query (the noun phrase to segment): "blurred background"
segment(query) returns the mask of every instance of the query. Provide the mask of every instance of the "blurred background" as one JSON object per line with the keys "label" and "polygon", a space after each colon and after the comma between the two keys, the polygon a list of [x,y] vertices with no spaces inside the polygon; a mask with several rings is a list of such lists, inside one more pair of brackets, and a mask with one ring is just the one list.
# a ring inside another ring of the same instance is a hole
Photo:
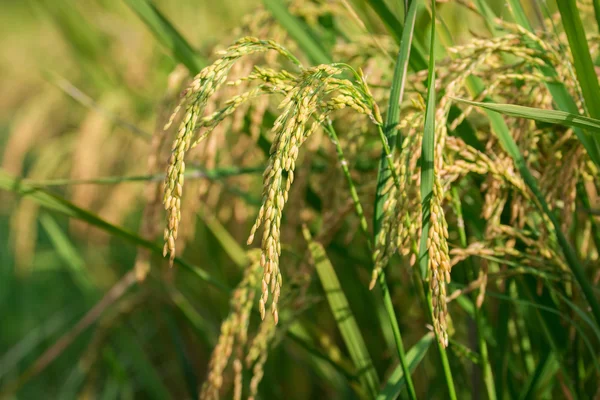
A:
{"label": "blurred background", "polygon": [[[161,101],[167,96],[170,75],[178,65],[132,8],[122,0],[62,1],[2,1],[0,5],[0,163],[3,173],[33,181],[94,179],[98,177],[148,175],[149,136],[155,131]],[[9,389],[60,336],[72,330],[76,324],[126,272],[132,268],[137,247],[85,222],[40,207],[38,203],[10,195],[10,187],[2,186],[0,193],[0,355],[0,388]],[[183,282],[179,289],[188,291],[189,296],[206,300],[195,305],[215,318],[205,330],[199,320],[190,325],[185,312],[186,303],[177,308],[166,296],[148,296],[155,289],[135,290],[90,329],[85,329],[49,366],[25,381],[15,395],[22,399],[86,397],[117,398],[189,398],[179,356],[186,358],[203,380],[221,320],[227,312],[227,295],[213,299],[197,281]],[[186,1],[155,1],[156,5],[200,52],[208,55],[215,44],[230,34],[246,12],[258,5],[243,1]],[[57,185],[50,189],[110,223],[136,233],[144,207],[144,181],[97,185]],[[207,242],[195,249],[195,262],[204,257],[216,271],[220,260],[231,263],[202,223],[199,242]]]}
{"label": "blurred background", "polygon": [[[209,280],[213,278],[232,289],[239,281],[246,255],[245,240],[256,213],[259,196],[262,155],[251,153],[199,155],[200,196],[195,196],[211,206],[184,217],[188,245],[181,253],[189,267],[170,270],[165,262],[147,255],[140,261],[140,249],[160,249],[164,215],[161,209],[147,221],[155,221],[155,227],[144,226],[146,205],[154,187],[147,182],[161,182],[163,173],[152,157],[153,142],[177,100],[189,70],[212,58],[213,48],[223,48],[237,37],[244,15],[255,12],[261,2],[234,0],[210,1],[152,1],[156,8],[198,52],[192,56],[151,28],[162,21],[141,1],[105,0],[5,1],[0,2],[0,396],[23,399],[60,398],[193,398],[206,375],[208,361],[219,336],[219,326],[229,311],[229,295]],[[260,387],[264,398],[310,398],[334,393],[342,399],[354,394],[344,386],[313,378],[305,347],[301,351],[296,341],[287,338],[265,366],[268,383]],[[482,29],[482,21],[459,23],[472,15],[450,3],[440,8],[458,43]],[[368,256],[364,249],[345,249],[354,239],[342,232],[333,239],[332,257],[359,264]],[[373,317],[369,306],[351,299],[371,348],[386,353],[379,334],[368,330]],[[343,284],[356,299],[365,298],[370,272],[364,268],[345,274]],[[153,271],[143,285],[137,285],[133,267],[141,275],[152,258]],[[334,151],[323,156],[324,169],[337,164]],[[251,184],[235,178],[245,174],[257,175]],[[424,332],[407,333],[407,341],[414,343]],[[386,30],[373,16],[372,28],[382,33]],[[401,324],[410,327],[412,315],[408,309]],[[328,345],[326,336],[321,344],[333,354],[340,349]],[[419,19],[418,29],[427,29],[428,16]],[[330,319],[325,323],[335,339],[335,326]],[[502,15],[501,2],[488,2]],[[367,6],[358,0],[354,5],[365,12]],[[426,371],[414,378],[426,383]],[[225,144],[208,141],[208,148]],[[319,325],[319,312],[310,316]],[[315,201],[325,207],[326,196]],[[234,164],[247,170],[227,169]],[[322,178],[325,185],[335,174]],[[184,53],[173,58],[173,49]]]}

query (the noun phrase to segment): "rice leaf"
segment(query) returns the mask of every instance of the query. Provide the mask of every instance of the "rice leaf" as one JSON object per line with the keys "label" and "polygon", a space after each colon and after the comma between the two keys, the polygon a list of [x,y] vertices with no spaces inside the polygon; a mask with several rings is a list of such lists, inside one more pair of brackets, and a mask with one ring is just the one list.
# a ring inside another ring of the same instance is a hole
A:
{"label": "rice leaf", "polygon": [[[583,25],[577,6],[576,0],[559,0],[557,4],[573,57],[575,70],[585,102],[586,107],[591,117],[600,118],[600,87],[591,56],[586,35],[586,29]],[[598,11],[596,6],[596,13]]]}
{"label": "rice leaf", "polygon": [[93,292],[95,286],[89,275],[88,271],[85,268],[85,263],[74,245],[52,216],[47,213],[42,213],[39,218],[40,223],[48,235],[58,254],[68,267],[72,275],[73,279],[84,292]]}
{"label": "rice leaf", "polygon": [[[160,182],[164,180],[164,174],[158,174],[154,175],[124,176],[105,177],[86,179],[58,179],[36,180],[26,180],[25,183],[32,186],[40,186],[44,187],[57,186],[86,185],[84,184],[104,185],[108,185],[132,182],[142,182],[153,181]],[[191,166],[185,173],[186,179],[199,179],[220,180],[229,177],[250,174],[259,174],[264,171],[264,167],[222,167],[209,170],[205,170]]]}
{"label": "rice leaf", "polygon": [[[419,7],[420,1],[413,1],[407,13],[405,29],[403,30],[401,44],[399,52],[396,61],[390,94],[390,99],[386,116],[386,123],[384,129],[385,136],[392,152],[396,146],[398,131],[397,126],[399,122],[400,111],[408,69],[408,63],[411,56],[411,45],[413,37],[417,11]],[[382,151],[379,167],[377,185],[377,190],[374,220],[374,225],[375,237],[379,233],[384,215],[383,208],[388,195],[383,191],[391,176],[386,153]]]}
{"label": "rice leaf", "polygon": [[198,398],[198,381],[191,357],[191,356],[186,349],[184,336],[177,324],[175,319],[165,306],[162,313],[166,322],[166,326],[182,370],[188,392],[188,393],[192,399]]}
{"label": "rice leaf", "polygon": [[[412,1],[406,13],[405,25],[402,34],[400,48],[395,65],[384,132],[387,145],[393,152],[396,147],[397,136],[398,132],[397,127],[400,115],[400,108],[407,76],[417,12],[421,1]],[[388,155],[386,151],[382,149],[377,180],[377,190],[375,200],[375,210],[373,222],[375,239],[379,236],[382,228],[382,222],[385,215],[384,207],[387,197],[385,188],[392,177],[392,172],[390,168]],[[416,399],[416,394],[404,352],[404,347],[396,316],[390,301],[385,277],[381,271],[379,280],[384,292],[384,299],[393,330],[400,362],[406,378],[408,392],[411,399]]]}
{"label": "rice leaf", "polygon": [[173,58],[178,62],[184,64],[193,76],[198,73],[207,63],[192,47],[169,21],[149,0],[125,0],[125,3],[135,12],[151,31],[162,46],[169,50]]}
{"label": "rice leaf", "polygon": [[[377,14],[391,35],[398,44],[402,45],[402,43],[404,32],[404,25],[394,14],[388,7],[383,0],[370,0],[367,2]],[[412,50],[412,56],[409,61],[411,68],[415,71],[420,71],[427,68],[427,62],[424,55],[426,50],[416,41],[411,44]],[[410,3],[421,3],[421,0],[415,0]],[[408,19],[408,12],[406,12],[406,19]]]}
{"label": "rice leaf", "polygon": [[376,397],[379,385],[379,379],[359,328],[342,288],[341,287],[335,271],[322,245],[312,240],[310,233],[307,227],[303,227],[303,233],[305,238],[308,243],[310,253],[331,309],[345,343],[356,368],[360,381],[366,392],[370,394],[372,398]]}
{"label": "rice leaf", "polygon": [[[113,236],[122,238],[137,246],[146,248],[158,254],[162,254],[162,248],[154,243],[122,228],[112,224],[100,218],[94,214],[75,205],[63,198],[47,190],[29,185],[17,179],[11,177],[0,168],[0,189],[14,193],[20,196],[29,198],[46,208],[60,213],[69,217],[81,220],[106,232]],[[228,290],[227,286],[219,281],[210,276],[207,272],[198,267],[192,265],[180,258],[176,258],[174,262],[189,270],[206,282],[214,286],[224,290]]]}
{"label": "rice leaf", "polygon": [[576,114],[555,110],[540,109],[536,108],[510,104],[504,104],[485,102],[477,102],[464,99],[454,98],[454,100],[473,106],[479,107],[509,116],[528,119],[547,123],[556,124],[568,127],[586,129],[594,132],[600,134],[600,120]]}
{"label": "rice leaf", "polygon": [[522,6],[519,0],[507,0],[507,4],[516,22],[527,30],[531,31],[533,30],[529,20],[526,15],[525,11]]}
{"label": "rice leaf", "polygon": [[300,20],[289,12],[284,3],[280,0],[263,0],[264,5],[287,31],[289,35],[293,38],[313,64],[327,64],[332,62],[332,60],[320,43],[315,39],[313,35],[309,34],[309,28]]}
{"label": "rice leaf", "polygon": [[522,400],[540,398],[540,394],[536,393],[543,381],[545,376],[554,375],[558,369],[558,361],[553,352],[549,351],[542,354],[542,357],[538,364],[534,373],[526,383],[521,392],[518,399]]}
{"label": "rice leaf", "polygon": [[[422,206],[422,233],[420,242],[418,262],[422,280],[428,282],[428,269],[429,257],[427,244],[430,226],[431,206],[431,201],[433,194],[435,154],[434,155],[435,139],[436,91],[435,86],[436,73],[435,69],[436,19],[436,1],[432,0],[431,5],[432,20],[431,25],[431,37],[428,67],[428,82],[424,129],[423,133],[421,158],[420,162],[421,170],[421,185],[420,189]],[[457,399],[446,351],[439,338],[436,339],[449,396],[452,400]],[[430,314],[433,318],[432,294],[430,286],[427,282],[427,303]]]}
{"label": "rice leaf", "polygon": [[[396,17],[387,6],[383,0],[368,0],[368,3],[378,15],[396,42],[402,46],[402,44],[404,37],[404,24],[396,18]],[[422,47],[416,43],[411,43],[412,51],[412,55],[409,61],[412,69],[415,71],[423,70],[427,68],[427,63],[424,56],[425,52]],[[421,3],[421,0],[414,0],[410,3]],[[408,16],[410,11],[406,11],[406,20],[408,21]]]}
{"label": "rice leaf", "polygon": [[115,333],[112,337],[119,350],[120,358],[125,358],[132,368],[135,379],[145,391],[147,398],[159,400],[167,399],[171,398],[169,391],[161,379],[161,375],[157,369],[148,358],[148,354],[142,346],[138,337],[128,328],[122,327],[117,329]]}
{"label": "rice leaf", "polygon": [[[401,392],[403,387],[406,383],[405,374],[401,365],[399,365],[391,374],[385,386],[377,396],[377,400],[392,400],[398,398]],[[426,334],[412,347],[407,352],[406,357],[409,367],[410,372],[413,372],[423,359],[434,339],[434,336],[431,332]]]}

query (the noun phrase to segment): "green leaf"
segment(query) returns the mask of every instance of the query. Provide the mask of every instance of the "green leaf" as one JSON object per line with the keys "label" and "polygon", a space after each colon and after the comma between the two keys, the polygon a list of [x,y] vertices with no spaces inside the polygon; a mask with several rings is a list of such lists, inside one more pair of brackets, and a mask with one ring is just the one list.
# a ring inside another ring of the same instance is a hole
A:
{"label": "green leaf", "polygon": [[584,116],[556,110],[549,110],[510,104],[504,104],[485,102],[477,102],[464,99],[454,98],[453,99],[462,103],[482,108],[509,116],[534,120],[547,123],[556,124],[568,127],[587,129],[596,133],[600,133],[600,120]]}
{"label": "green leaf", "polygon": [[142,346],[138,337],[132,332],[130,328],[121,327],[116,330],[112,337],[118,348],[121,360],[130,363],[135,378],[144,390],[147,398],[159,400],[170,399],[171,396],[161,377],[160,373],[157,369],[151,362],[146,351]]}
{"label": "green leaf", "polygon": [[330,307],[357,371],[359,379],[366,392],[373,398],[377,395],[379,384],[378,376],[357,323],[332,265],[326,254],[325,250],[321,244],[313,241],[309,231],[307,227],[303,227],[303,233],[308,245],[311,256],[327,298]]}
{"label": "green leaf", "polygon": [[[112,224],[100,218],[94,214],[75,205],[63,198],[47,190],[35,187],[25,183],[18,179],[12,178],[0,168],[0,189],[12,192],[20,196],[26,197],[36,202],[46,208],[60,213],[73,218],[81,220],[106,232],[112,235],[126,240],[133,244],[150,250],[158,254],[162,254],[162,248],[159,246],[137,235],[122,228]],[[228,290],[227,286],[219,281],[210,276],[207,272],[198,267],[192,265],[177,257],[174,262],[191,271],[202,280],[222,290]]]}
{"label": "green leaf", "polygon": [[[403,387],[406,383],[405,375],[402,366],[399,365],[391,374],[385,386],[377,396],[377,400],[392,400],[398,398]],[[410,372],[413,372],[423,359],[430,346],[434,339],[433,333],[427,333],[407,352],[406,357],[409,367]]]}
{"label": "green leaf", "polygon": [[[420,162],[421,170],[421,184],[420,188],[422,207],[422,232],[420,242],[418,262],[422,281],[428,280],[428,268],[429,258],[427,242],[430,227],[431,201],[433,193],[435,156],[434,152],[435,142],[435,125],[436,103],[435,73],[436,13],[436,1],[432,0],[431,5],[432,20],[431,27],[431,36],[428,71],[428,84],[421,158]],[[436,339],[449,396],[453,400],[457,399],[452,375],[447,356],[446,350],[439,340]],[[427,284],[427,304],[431,316],[433,316],[431,285]]]}
{"label": "green leaf", "polygon": [[575,70],[585,102],[586,107],[590,115],[595,118],[600,118],[600,87],[591,56],[586,35],[586,29],[583,25],[577,6],[576,0],[559,0],[557,5],[569,43],[573,57]]}
{"label": "green leaf", "polygon": [[[378,15],[390,34],[398,44],[402,45],[405,30],[401,21],[400,22],[387,6],[383,0],[368,0],[368,3]],[[410,59],[410,65],[414,71],[419,71],[427,68],[427,63],[424,55],[425,51],[416,42],[411,44],[412,48],[412,56]],[[410,3],[421,3],[421,0],[414,0]],[[407,12],[407,21],[409,12]]]}
{"label": "green leaf", "polygon": [[[407,13],[406,24],[402,34],[401,46],[396,61],[390,93],[390,99],[386,116],[386,124],[384,128],[385,135],[389,147],[393,151],[396,145],[398,131],[397,126],[399,123],[400,111],[408,69],[408,63],[411,56],[411,45],[413,37],[417,11],[419,7],[420,1],[413,1]],[[385,151],[382,151],[379,168],[377,186],[374,221],[374,225],[375,237],[379,233],[384,215],[383,206],[387,198],[387,194],[384,191],[389,179],[391,179],[391,174]]]}
{"label": "green leaf", "polygon": [[308,26],[290,13],[284,3],[280,0],[262,0],[265,6],[280,24],[296,42],[313,64],[327,64],[332,62],[331,58],[313,35],[309,34],[310,30]]}
{"label": "green leaf", "polygon": [[[390,92],[390,99],[386,116],[385,139],[392,153],[396,147],[398,129],[396,128],[399,122],[401,104],[408,71],[409,61],[411,57],[411,46],[413,38],[417,11],[419,7],[420,1],[413,1],[407,11],[405,25],[402,34],[401,44],[395,66],[392,84]],[[388,155],[384,147],[380,159],[377,182],[377,188],[375,200],[375,210],[373,222],[375,239],[379,236],[385,216],[384,206],[387,196],[385,188],[392,177],[392,172],[390,168]],[[408,391],[411,399],[416,399],[416,394],[405,356],[401,335],[393,308],[387,298],[389,291],[383,274],[380,278],[386,302],[396,342],[400,363],[406,377]]]}
{"label": "green leaf", "polygon": [[161,12],[148,0],[125,0],[125,2],[140,18],[144,22],[160,43],[162,45],[169,50],[173,58],[178,62],[184,64],[191,74],[197,74],[207,62],[203,59],[197,53]]}
{"label": "green leaf", "polygon": [[[84,185],[86,184],[95,185],[108,185],[132,182],[146,182],[151,181],[160,182],[164,180],[164,173],[162,174],[130,176],[114,176],[85,179],[58,179],[36,180],[25,180],[25,183],[32,186],[44,186],[42,187],[57,186]],[[185,179],[207,179],[215,181],[220,181],[229,177],[240,176],[250,174],[262,174],[264,167],[223,167],[207,170],[190,166],[185,173]]]}
{"label": "green leaf", "polygon": [[96,288],[90,277],[88,272],[85,268],[85,264],[76,248],[65,233],[51,215],[47,213],[41,213],[39,219],[42,226],[48,235],[58,254],[68,267],[72,275],[73,279],[84,292],[91,292]]}

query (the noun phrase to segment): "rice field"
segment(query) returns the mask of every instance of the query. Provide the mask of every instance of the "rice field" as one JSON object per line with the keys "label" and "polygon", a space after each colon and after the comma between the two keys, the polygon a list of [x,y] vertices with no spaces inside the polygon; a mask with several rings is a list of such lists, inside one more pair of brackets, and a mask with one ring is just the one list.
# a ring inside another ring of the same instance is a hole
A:
{"label": "rice field", "polygon": [[500,399],[600,399],[600,83],[600,0],[266,0],[255,2],[112,0],[47,2],[30,0],[1,5],[0,20],[0,399]]}

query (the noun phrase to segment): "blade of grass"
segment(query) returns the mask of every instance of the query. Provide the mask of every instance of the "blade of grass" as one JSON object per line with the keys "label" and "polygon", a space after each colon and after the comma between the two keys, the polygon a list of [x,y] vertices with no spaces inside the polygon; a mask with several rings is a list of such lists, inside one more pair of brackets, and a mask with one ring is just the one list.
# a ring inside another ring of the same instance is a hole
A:
{"label": "blade of grass", "polygon": [[[430,211],[434,180],[434,172],[435,115],[436,107],[435,76],[436,10],[436,1],[431,0],[431,33],[428,70],[428,85],[421,158],[420,162],[421,168],[421,181],[422,221],[422,232],[420,244],[418,261],[422,279],[426,287],[426,296],[430,317],[433,317],[432,295],[431,287],[428,283],[428,268],[429,258],[427,242],[430,226]],[[455,388],[446,350],[439,337],[435,337],[440,356],[444,376],[446,381],[449,398],[455,400],[456,396]]]}
{"label": "blade of grass", "polygon": [[587,129],[596,133],[600,134],[600,120],[576,114],[555,110],[542,109],[517,105],[486,102],[477,102],[464,99],[454,98],[453,99],[462,103],[482,108],[509,116],[528,119],[547,123],[556,124],[568,127]]}
{"label": "blade of grass", "polygon": [[345,295],[340,285],[334,269],[326,254],[325,250],[321,244],[313,241],[307,227],[303,227],[303,233],[305,238],[308,243],[311,256],[327,298],[329,305],[340,330],[342,336],[357,370],[358,377],[365,390],[373,398],[377,395],[379,384],[379,380],[370,356],[367,349],[363,338]]}
{"label": "blade of grass", "polygon": [[[86,179],[58,179],[36,180],[24,180],[26,184],[33,186],[47,187],[52,186],[63,186],[87,184],[107,185],[131,182],[141,182],[154,181],[159,182],[164,180],[164,174],[158,174],[154,175],[124,176],[105,177]],[[202,179],[217,180],[229,177],[251,174],[262,174],[264,167],[225,167],[207,170],[191,166],[185,171],[185,179]]]}
{"label": "blade of grass", "polygon": [[[396,61],[390,94],[390,100],[386,116],[386,121],[384,129],[385,137],[389,146],[392,151],[396,148],[398,132],[397,125],[399,124],[400,110],[406,79],[408,72],[408,63],[411,56],[411,46],[414,30],[417,10],[421,1],[413,1],[407,13],[405,28],[402,35],[401,45]],[[381,227],[384,214],[383,207],[387,198],[387,194],[385,189],[391,176],[391,169],[387,160],[388,156],[383,150],[380,159],[377,183],[377,190],[375,206],[375,211],[373,224],[375,237],[379,234]],[[400,145],[402,141],[402,137],[399,138]]]}
{"label": "blade of grass", "polygon": [[130,328],[118,328],[116,333],[111,338],[116,344],[120,354],[130,364],[137,379],[146,394],[147,398],[160,400],[173,398],[164,383],[160,373],[150,360],[147,353],[140,343],[140,339],[134,334]]}
{"label": "blade of grass", "polygon": [[[368,0],[368,3],[378,15],[388,31],[398,44],[402,45],[404,30],[403,23],[399,20],[396,17],[387,6],[383,0]],[[423,70],[427,68],[427,63],[424,56],[425,51],[417,42],[411,44],[412,50],[412,56],[409,61],[411,68],[415,71]],[[415,0],[410,3],[421,3],[421,0]],[[409,15],[407,11],[405,15]]]}
{"label": "blade of grass", "polygon": [[215,237],[223,249],[235,264],[242,269],[246,267],[249,263],[249,260],[246,252],[229,232],[220,222],[216,216],[201,208],[198,212],[198,215],[205,224],[209,230]]}
{"label": "blade of grass", "polygon": [[556,359],[553,352],[544,352],[541,359],[538,364],[534,373],[526,383],[518,398],[522,400],[539,398],[539,394],[535,396],[539,386],[544,379],[542,378],[549,373],[549,371],[558,369],[555,364],[558,363]]}
{"label": "blade of grass", "polygon": [[327,64],[332,62],[332,60],[320,43],[315,39],[314,35],[309,34],[310,30],[304,23],[290,13],[284,3],[280,0],[263,0],[263,4],[287,31],[289,35],[293,38],[313,64]]}
{"label": "blade of grass", "polygon": [[351,362],[345,358],[340,359],[340,356],[332,357],[325,351],[315,344],[313,338],[318,335],[318,329],[307,329],[309,328],[306,323],[300,323],[299,321],[295,321],[290,326],[287,332],[287,337],[292,341],[296,343],[308,353],[317,358],[325,362],[341,376],[342,376],[351,384],[358,384],[357,378],[354,374]]}
{"label": "blade of grass", "polygon": [[[411,59],[411,49],[417,12],[421,1],[413,1],[406,13],[405,25],[402,34],[400,48],[395,65],[389,103],[384,130],[384,142],[393,153],[396,145],[398,131],[396,127],[399,122],[401,104],[408,71],[409,60]],[[375,210],[373,222],[374,230],[374,241],[379,236],[382,228],[382,221],[385,215],[384,206],[387,196],[385,188],[392,176],[394,166],[390,165],[390,152],[384,145],[380,159],[377,182],[377,189],[374,208]],[[401,334],[389,295],[385,274],[381,271],[379,275],[379,280],[384,296],[385,303],[394,332],[401,366],[407,379],[407,389],[411,399],[416,399],[416,394],[405,357]]]}
{"label": "blade of grass", "polygon": [[[14,193],[20,196],[26,197],[36,202],[42,206],[70,217],[81,220],[106,232],[116,237],[119,237],[128,241],[135,245],[146,248],[158,254],[162,254],[162,248],[154,243],[143,238],[134,233],[127,231],[100,218],[92,213],[77,206],[65,199],[47,190],[29,185],[17,179],[11,177],[0,169],[0,189]],[[228,289],[226,285],[210,276],[207,272],[198,267],[192,265],[180,258],[176,258],[174,262],[189,270],[201,279],[220,289],[227,291]]]}
{"label": "blade of grass", "polygon": [[[402,366],[398,366],[391,374],[385,386],[377,396],[377,400],[392,400],[398,398],[404,385],[406,384],[405,374]],[[431,333],[427,333],[412,347],[407,352],[406,357],[411,373],[413,372],[423,359],[430,346],[434,339],[434,335]]]}
{"label": "blade of grass", "polygon": [[186,348],[183,336],[176,322],[174,317],[169,310],[165,307],[162,311],[169,335],[180,365],[182,370],[188,392],[191,398],[194,399],[198,398],[198,381],[190,355],[186,350]]}
{"label": "blade of grass", "polygon": [[586,107],[590,116],[596,118],[600,118],[600,87],[591,56],[585,32],[586,30],[581,19],[577,6],[576,0],[559,0],[557,4],[573,57],[575,70],[585,102]]}
{"label": "blade of grass", "polygon": [[168,49],[176,61],[184,64],[191,74],[196,75],[207,62],[201,57],[197,53],[161,12],[150,2],[146,0],[124,0],[127,5],[135,12],[146,25],[154,35],[161,45]]}
{"label": "blade of grass", "polygon": [[91,279],[85,267],[85,263],[79,254],[76,248],[52,216],[44,212],[39,217],[40,223],[48,235],[58,254],[68,267],[72,275],[73,279],[83,291],[89,293],[94,291],[95,285]]}

